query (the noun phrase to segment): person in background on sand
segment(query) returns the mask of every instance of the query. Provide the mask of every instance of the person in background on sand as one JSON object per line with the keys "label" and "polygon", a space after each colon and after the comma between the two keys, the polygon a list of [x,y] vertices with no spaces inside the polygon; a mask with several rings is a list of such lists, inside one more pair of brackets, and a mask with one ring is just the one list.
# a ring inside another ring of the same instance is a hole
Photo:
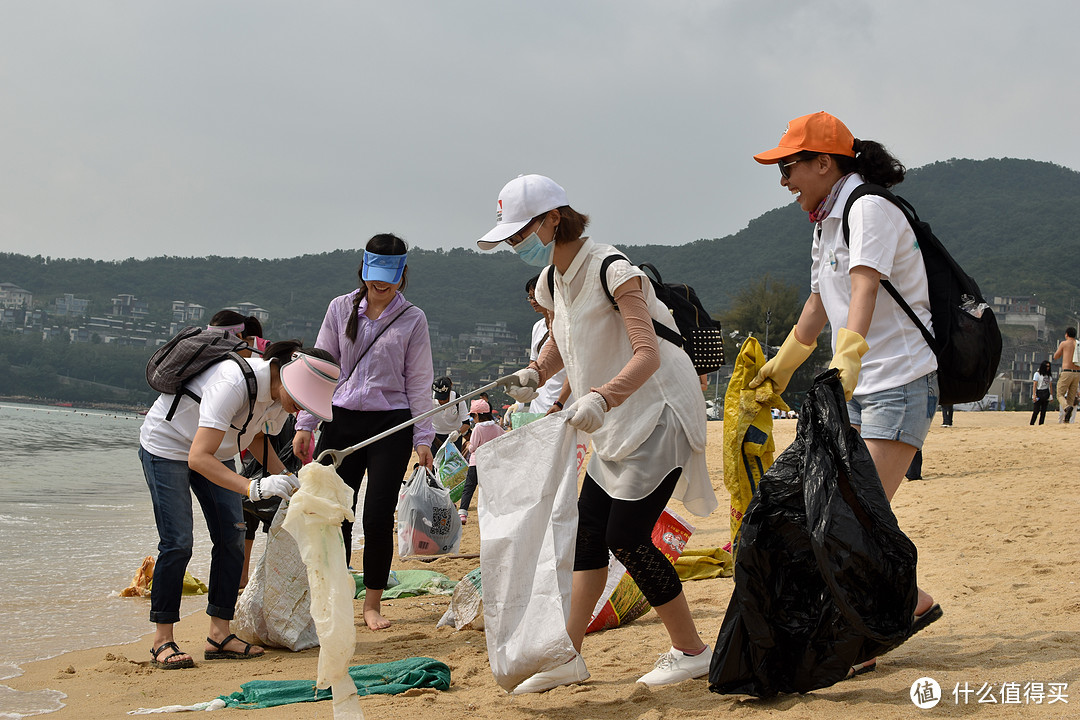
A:
{"label": "person in background on sand", "polygon": [[230,630],[243,567],[245,526],[241,498],[258,501],[272,496],[289,498],[300,482],[287,474],[275,454],[269,457],[270,476],[250,481],[234,472],[233,458],[241,447],[261,448],[265,432],[277,432],[289,415],[303,408],[321,417],[330,417],[330,399],[340,370],[324,352],[303,349],[299,341],[283,341],[268,346],[263,359],[246,360],[254,372],[258,389],[253,414],[243,438],[239,434],[250,408],[245,377],[237,363],[226,360],[210,366],[186,382],[185,387],[200,398],[199,402],[185,394],[171,420],[165,420],[175,396],[162,393],[148,412],[140,429],[140,459],[153,504],[159,540],[149,620],[157,624],[152,652],[152,666],[166,670],[193,667],[193,657],[179,649],[174,640],[173,625],[178,622],[184,573],[192,555],[193,537],[192,493],[200,503],[213,545],[210,570],[207,613],[211,618],[204,659],[245,659],[263,655],[263,649],[239,640]]}
{"label": "person in background on sand", "polygon": [[[333,397],[333,420],[322,425],[318,446],[312,452],[312,438],[318,419],[306,413],[299,414],[293,447],[296,455],[306,462],[326,449],[344,449],[401,424],[432,409],[431,388],[433,381],[432,357],[427,318],[421,309],[407,302],[403,294],[408,280],[406,243],[392,234],[379,234],[368,240],[359,272],[360,288],[331,301],[314,345],[327,351],[342,364],[342,376]],[[414,449],[420,464],[433,468],[431,448],[434,432],[428,418],[348,455],[336,471],[353,491],[353,509],[366,472],[367,486],[362,515],[364,536],[363,575],[366,589],[363,614],[368,628],[377,630],[389,627],[391,622],[381,614],[381,598],[386,586],[394,553],[394,518],[399,490]],[[345,521],[342,526],[347,562],[352,562],[352,523]]]}
{"label": "person in background on sand", "polygon": [[[538,391],[538,396],[528,405],[528,412],[549,414],[563,410],[565,406],[574,401],[565,368],[551,376]],[[535,287],[540,275],[535,275],[527,281],[525,287],[529,303],[533,310],[542,316],[535,322],[532,331],[529,352],[529,358],[532,362],[538,358],[540,351],[550,335],[550,329],[552,314],[539,305],[535,298]]]}
{"label": "person in background on sand", "polygon": [[953,425],[953,419],[954,409],[952,404],[942,404],[941,407],[942,422],[941,426],[951,428]]}
{"label": "person in background on sand", "polygon": [[909,480],[921,480],[922,478],[921,471],[923,459],[922,450],[920,449],[914,455],[905,474],[905,478]]}
{"label": "person in background on sand", "polygon": [[471,501],[478,485],[478,479],[475,454],[476,450],[485,443],[504,434],[505,431],[494,419],[488,400],[478,398],[472,401],[470,411],[474,421],[474,425],[467,448],[468,466],[466,481],[460,501],[458,514],[462,525],[467,523]]}
{"label": "person in background on sand", "polygon": [[1072,418],[1073,406],[1080,384],[1080,370],[1074,361],[1074,356],[1077,339],[1077,329],[1073,327],[1068,327],[1065,332],[1065,337],[1059,344],[1053,356],[1054,360],[1061,359],[1062,366],[1056,388],[1059,407],[1059,423],[1070,422]]}
{"label": "person in background on sand", "polygon": [[1037,417],[1039,426],[1044,424],[1045,416],[1049,405],[1052,383],[1052,366],[1050,360],[1044,360],[1033,375],[1033,385],[1032,390],[1033,410],[1029,425],[1035,425]]}
{"label": "person in background on sand", "polygon": [[431,450],[433,455],[437,454],[444,442],[448,441],[453,443],[461,451],[461,437],[469,428],[469,411],[465,403],[456,401],[458,393],[452,389],[453,383],[449,377],[444,376],[435,380],[432,386],[432,395],[433,409],[437,407],[447,407],[444,411],[431,417],[434,434]]}
{"label": "person in background on sand", "polygon": [[[829,367],[839,369],[851,423],[864,439],[890,502],[898,489],[916,451],[920,450],[932,423],[938,394],[937,360],[919,330],[881,286],[880,280],[887,277],[925,325],[932,330],[925,265],[913,232],[902,210],[881,196],[865,195],[854,203],[849,214],[850,244],[845,243],[842,232],[843,210],[852,190],[866,182],[889,188],[904,180],[905,167],[878,142],[856,139],[840,120],[822,111],[792,120],[775,148],[754,156],[757,163],[778,165],[782,186],[791,192],[813,224],[811,292],[794,327],[776,355],[766,363],[749,386],[755,387],[770,378],[777,392],[783,392],[796,369],[810,356],[827,321],[831,327],[834,355]],[[912,635],[940,617],[943,611],[929,594],[919,588]],[[851,669],[852,674],[874,670],[876,658]]]}
{"label": "person in background on sand", "polygon": [[[609,550],[625,567],[665,625],[672,647],[638,683],[662,685],[707,675],[712,655],[699,636],[676,570],[651,541],[652,529],[671,497],[681,500],[690,512],[704,517],[718,506],[705,462],[706,432],[705,406],[697,375],[686,352],[670,343],[658,341],[653,321],[675,328],[670,312],[659,301],[642,271],[624,259],[614,261],[607,269],[607,284],[619,306],[615,311],[600,284],[600,267],[604,258],[619,251],[582,235],[590,219],[569,206],[565,190],[547,176],[525,175],[508,182],[498,196],[497,225],[477,243],[485,251],[506,243],[526,264],[545,269],[535,287],[536,301],[553,314],[551,334],[536,360],[514,374],[515,382],[506,390],[515,400],[526,401],[536,398],[536,389],[564,367],[579,398],[564,411],[568,425],[591,435],[592,452],[578,501],[579,517],[567,632],[578,653],[570,662],[527,678],[513,693],[537,692],[586,680],[590,677],[580,653],[588,623],[607,582]],[[545,273],[554,273],[553,294],[548,290]]]}

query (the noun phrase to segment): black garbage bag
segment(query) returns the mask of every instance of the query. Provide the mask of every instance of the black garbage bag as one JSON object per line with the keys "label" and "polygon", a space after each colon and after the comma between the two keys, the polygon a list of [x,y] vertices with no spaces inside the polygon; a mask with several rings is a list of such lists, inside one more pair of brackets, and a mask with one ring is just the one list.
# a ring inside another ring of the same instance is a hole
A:
{"label": "black garbage bag", "polygon": [[915,546],[899,529],[866,446],[850,423],[837,370],[818,375],[800,410],[796,438],[763,477],[742,521],[734,573],[735,587],[716,642],[709,675],[711,692],[769,697],[782,692],[805,693],[843,680],[851,666],[894,649],[910,636],[917,599]]}

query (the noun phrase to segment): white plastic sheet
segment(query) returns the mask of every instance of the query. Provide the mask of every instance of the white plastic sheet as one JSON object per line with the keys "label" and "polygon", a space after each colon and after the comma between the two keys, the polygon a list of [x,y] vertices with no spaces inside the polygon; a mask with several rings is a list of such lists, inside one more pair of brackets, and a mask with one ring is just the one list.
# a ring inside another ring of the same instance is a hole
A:
{"label": "white plastic sheet", "polygon": [[351,510],[352,492],[331,467],[309,462],[299,471],[300,488],[291,499],[283,526],[295,539],[307,568],[310,591],[310,608],[321,644],[316,684],[320,688],[332,687],[334,716],[338,720],[363,719],[363,714],[359,706],[355,684],[348,673],[349,662],[355,651],[355,629],[353,611],[355,583],[346,566],[344,544],[340,527],[343,520],[355,520]]}
{"label": "white plastic sheet", "polygon": [[585,446],[576,430],[566,425],[563,413],[554,414],[481,445],[476,455],[480,491],[478,513],[480,531],[485,631],[490,664],[497,683],[508,692],[533,674],[559,666],[577,655],[565,628],[569,610],[577,520],[577,476]]}

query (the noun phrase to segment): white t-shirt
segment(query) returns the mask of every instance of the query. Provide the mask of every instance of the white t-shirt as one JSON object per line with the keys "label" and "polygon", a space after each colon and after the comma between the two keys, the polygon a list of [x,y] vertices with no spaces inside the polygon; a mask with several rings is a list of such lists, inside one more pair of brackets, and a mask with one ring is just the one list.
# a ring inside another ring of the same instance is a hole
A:
{"label": "white t-shirt", "polygon": [[[552,376],[543,386],[538,389],[538,397],[531,401],[528,409],[529,413],[546,413],[558,398],[566,377],[566,372],[564,368]],[[536,360],[539,355],[537,347],[548,332],[545,320],[542,318],[533,325],[529,355],[530,360]],[[568,406],[575,399],[572,392],[563,405]]]}
{"label": "white t-shirt", "polygon": [[1039,372],[1035,372],[1033,376],[1033,380],[1036,390],[1047,390],[1051,389],[1052,376],[1050,374],[1043,376]]}
{"label": "white t-shirt", "polygon": [[[850,267],[865,266],[874,269],[891,282],[927,328],[933,332],[929,303],[925,265],[913,231],[899,207],[879,196],[864,196],[855,202],[849,215],[850,249],[844,242],[842,228],[844,206],[852,191],[866,181],[855,173],[845,183],[829,215],[819,224],[820,232],[815,231],[812,253],[811,292],[819,293],[832,329],[832,346],[835,351],[838,329],[846,327],[851,296]],[[884,288],[879,287],[873,317],[866,339],[869,349],[864,356],[855,395],[860,396],[901,386],[938,369],[936,357],[916,326]]]}
{"label": "white t-shirt", "polygon": [[[231,360],[223,360],[190,379],[186,386],[202,399],[198,404],[189,396],[183,396],[171,421],[164,420],[176,396],[169,394],[161,394],[146,416],[140,430],[140,445],[151,454],[168,459],[186,462],[196,431],[200,426],[226,431],[215,457],[222,461],[231,460],[239,451],[238,430],[246,420],[249,406],[247,386],[243,373],[237,363]],[[270,362],[253,358],[246,360],[255,373],[258,388],[253,416],[243,439],[244,447],[260,430],[272,436],[280,431],[289,415],[271,396]]]}
{"label": "white t-shirt", "polygon": [[442,412],[435,414],[431,419],[435,434],[448,435],[452,432],[459,431],[463,423],[467,421],[469,417],[467,402],[454,402],[460,396],[451,389],[449,402],[445,405],[440,405],[438,399],[432,398],[433,408],[442,407],[447,408]]}

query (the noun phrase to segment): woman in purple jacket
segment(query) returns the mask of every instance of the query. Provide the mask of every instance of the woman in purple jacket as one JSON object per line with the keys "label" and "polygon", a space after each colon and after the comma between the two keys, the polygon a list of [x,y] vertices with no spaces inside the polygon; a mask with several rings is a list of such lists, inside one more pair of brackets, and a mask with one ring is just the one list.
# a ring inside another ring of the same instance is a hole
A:
{"label": "woman in purple jacket", "polygon": [[[402,423],[430,409],[433,371],[428,325],[424,312],[406,301],[401,293],[407,286],[407,245],[393,234],[378,234],[368,241],[359,273],[361,287],[330,302],[315,345],[331,353],[343,370],[333,397],[333,420],[323,424],[314,456],[326,448],[343,449]],[[353,510],[365,472],[368,478],[363,511],[364,548],[363,568],[365,588],[364,620],[372,631],[389,627],[391,622],[381,614],[381,598],[387,583],[394,550],[394,517],[399,490],[414,449],[421,464],[431,468],[433,461],[430,448],[434,433],[430,420],[425,420],[350,454],[336,471],[354,491]],[[306,412],[299,414],[293,452],[307,463],[312,457],[312,435],[318,420]],[[342,523],[347,562],[351,562],[352,522]]]}

